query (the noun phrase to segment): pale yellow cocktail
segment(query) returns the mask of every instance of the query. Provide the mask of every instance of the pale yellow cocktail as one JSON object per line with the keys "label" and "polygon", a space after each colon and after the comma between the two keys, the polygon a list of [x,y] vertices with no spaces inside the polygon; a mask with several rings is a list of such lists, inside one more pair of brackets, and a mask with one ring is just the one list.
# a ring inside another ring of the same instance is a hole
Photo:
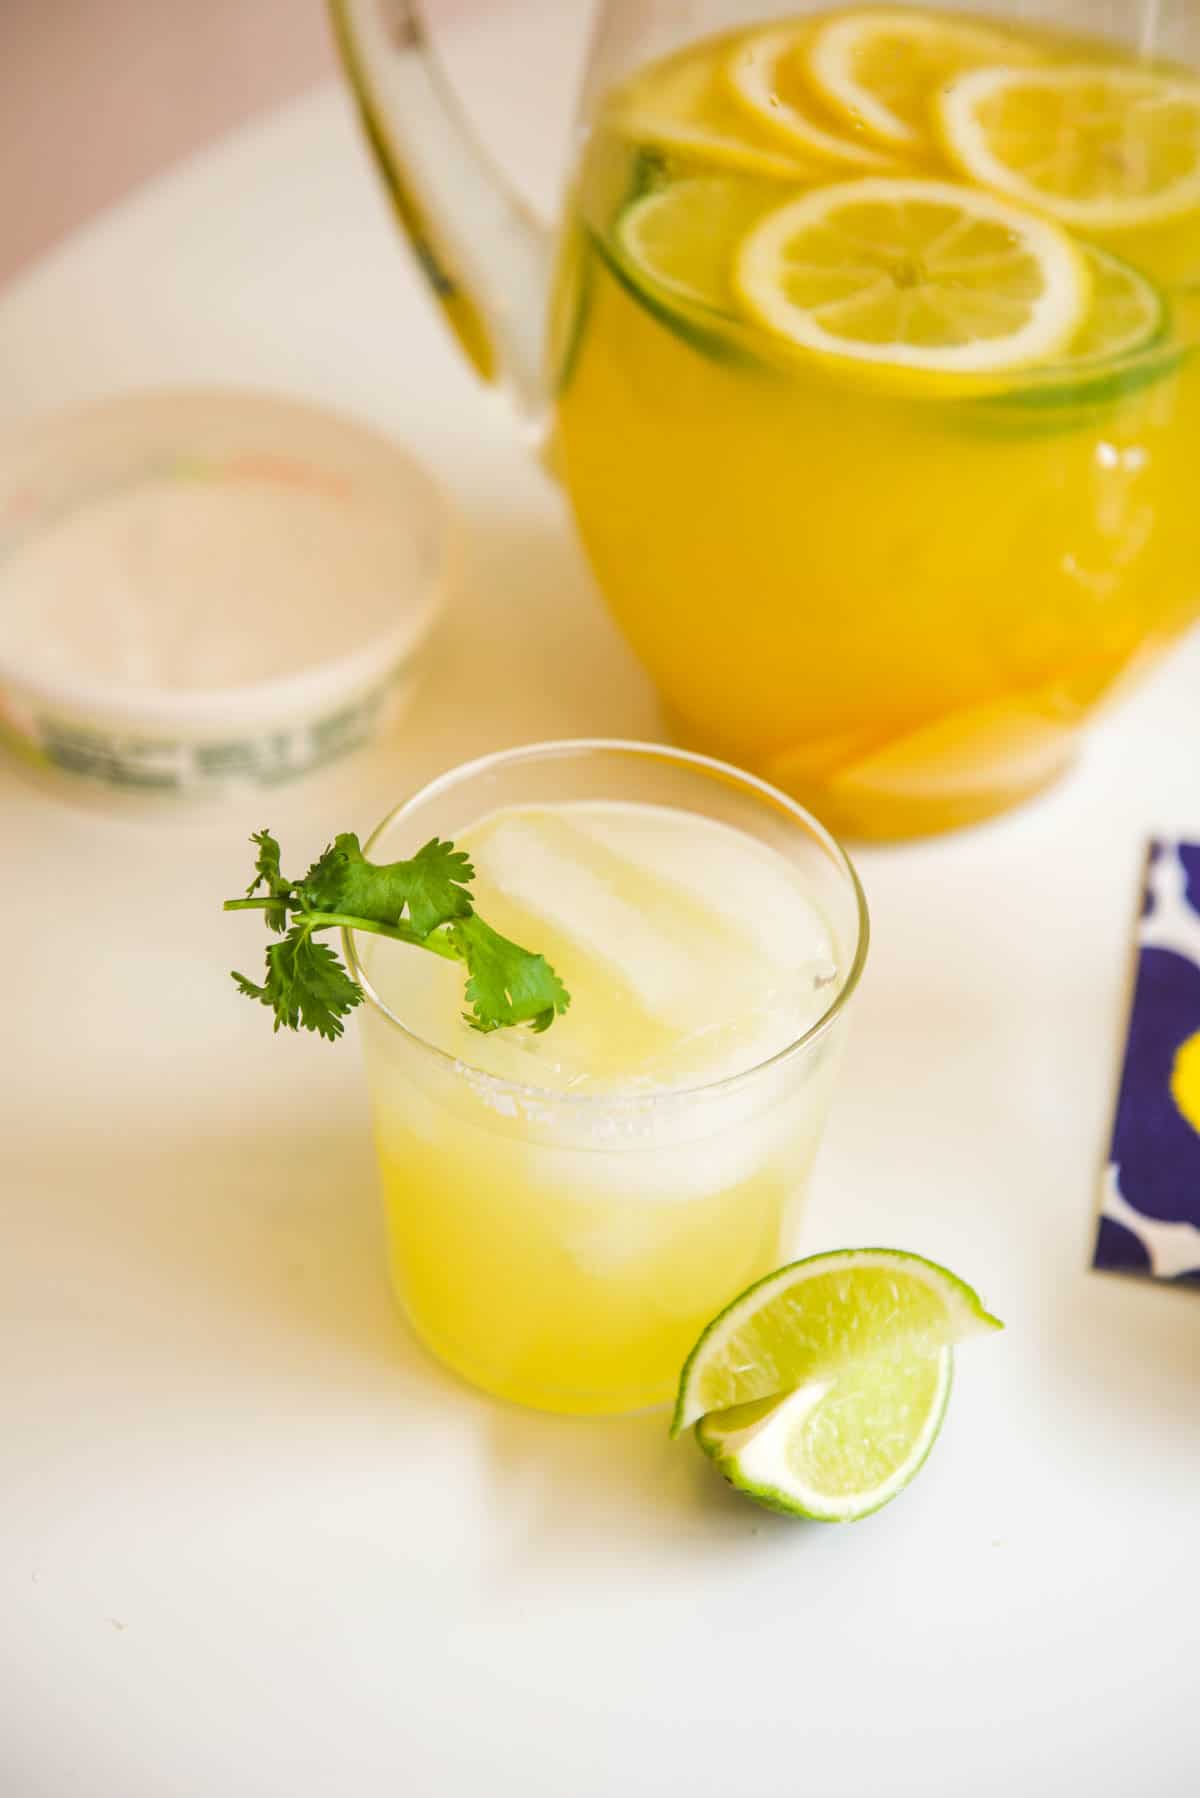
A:
{"label": "pale yellow cocktail", "polygon": [[[457,965],[360,938],[356,945],[365,982],[368,1061],[395,1287],[417,1332],[438,1356],[479,1385],[526,1403],[576,1412],[626,1409],[669,1397],[687,1349],[706,1320],[750,1280],[777,1265],[824,1124],[843,1002],[861,966],[865,921],[854,878],[833,843],[781,798],[667,750],[566,748],[499,759],[512,770],[503,783],[470,783],[391,821],[373,854],[442,825],[473,859],[475,901],[496,929],[547,954],[571,994],[571,1009],[543,1035],[512,1029],[482,1037],[462,1020],[462,971]],[[490,788],[503,804],[472,819],[464,814]],[[606,785],[644,797],[603,799],[586,794]]]}

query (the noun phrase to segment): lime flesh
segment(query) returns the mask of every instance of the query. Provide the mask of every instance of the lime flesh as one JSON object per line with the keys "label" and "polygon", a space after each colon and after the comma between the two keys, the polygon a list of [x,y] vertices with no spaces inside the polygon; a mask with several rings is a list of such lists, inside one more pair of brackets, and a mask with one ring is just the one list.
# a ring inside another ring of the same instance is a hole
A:
{"label": "lime flesh", "polygon": [[747,1290],[707,1327],[684,1368],[672,1430],[676,1434],[694,1423],[698,1442],[731,1484],[761,1504],[793,1515],[829,1521],[852,1521],[880,1508],[906,1486],[928,1456],[944,1416],[953,1377],[953,1343],[1000,1327],[970,1287],[936,1264],[899,1251],[873,1248],[820,1255],[784,1268]]}

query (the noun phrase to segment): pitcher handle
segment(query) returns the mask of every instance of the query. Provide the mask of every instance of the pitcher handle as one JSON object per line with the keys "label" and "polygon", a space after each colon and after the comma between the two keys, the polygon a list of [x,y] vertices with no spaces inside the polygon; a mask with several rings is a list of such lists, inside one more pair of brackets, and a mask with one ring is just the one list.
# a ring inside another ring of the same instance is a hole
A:
{"label": "pitcher handle", "polygon": [[328,0],[336,43],[357,103],[363,128],[397,215],[458,343],[482,380],[501,383],[525,418],[536,421],[543,407],[542,340],[551,264],[552,236],[484,151],[439,67],[415,0]]}

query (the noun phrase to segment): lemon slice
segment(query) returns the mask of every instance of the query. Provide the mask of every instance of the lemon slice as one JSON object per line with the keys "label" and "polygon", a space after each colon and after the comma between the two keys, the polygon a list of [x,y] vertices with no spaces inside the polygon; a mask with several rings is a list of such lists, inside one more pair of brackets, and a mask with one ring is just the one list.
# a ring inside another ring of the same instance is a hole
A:
{"label": "lemon slice", "polygon": [[701,161],[777,179],[800,181],[813,178],[813,165],[758,128],[730,96],[719,58],[690,56],[656,68],[629,88],[617,111],[617,124],[623,135],[644,144],[694,157]]}
{"label": "lemon slice", "polygon": [[626,210],[617,225],[617,243],[626,261],[662,289],[688,301],[728,311],[735,310],[730,277],[734,251],[740,240],[772,205],[772,198],[757,184],[730,176],[701,176],[677,182],[636,199]]}
{"label": "lemon slice", "polygon": [[901,178],[870,177],[816,189],[766,215],[747,235],[736,255],[733,280],[737,297],[753,319],[806,350],[893,367],[961,374],[1011,369],[1049,360],[1066,347],[1086,318],[1092,283],[1085,256],[1058,227],[993,196],[946,182]]}
{"label": "lemon slice", "polygon": [[747,117],[793,151],[818,162],[866,169],[892,167],[892,159],[868,142],[835,131],[821,120],[813,104],[804,72],[804,58],[811,30],[792,26],[758,33],[743,41],[732,52],[724,69],[729,91]]}
{"label": "lemon slice", "polygon": [[1200,207],[1200,85],[1165,73],[1098,66],[976,69],[951,81],[938,97],[937,108],[943,141],[950,156],[967,175],[993,190],[1053,216],[1070,227],[1094,233],[1135,229],[1160,223]]}
{"label": "lemon slice", "polygon": [[834,16],[815,31],[803,61],[818,97],[852,127],[889,149],[912,153],[921,149],[930,136],[932,99],[938,88],[961,73],[986,65],[1030,64],[1035,54],[1026,44],[1000,31],[931,14],[890,10],[862,10]]}
{"label": "lemon slice", "polygon": [[1032,793],[1055,777],[1068,763],[1077,743],[1077,721],[1068,714],[1058,718],[1046,701],[1018,695],[945,715],[878,748],[835,774],[828,784],[835,803],[855,816],[872,804],[909,802],[969,808],[972,800],[986,800],[1000,790],[1016,795]]}

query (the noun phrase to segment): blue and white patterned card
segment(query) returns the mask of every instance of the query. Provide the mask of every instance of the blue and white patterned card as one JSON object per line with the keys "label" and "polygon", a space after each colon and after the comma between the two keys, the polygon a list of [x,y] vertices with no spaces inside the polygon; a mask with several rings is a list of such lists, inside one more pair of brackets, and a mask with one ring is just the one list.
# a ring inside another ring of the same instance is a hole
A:
{"label": "blue and white patterned card", "polygon": [[1109,1161],[1104,1172],[1100,1220],[1093,1262],[1096,1267],[1148,1274],[1161,1279],[1200,1281],[1200,845],[1158,840],[1150,846],[1143,909],[1138,925],[1135,984]]}

